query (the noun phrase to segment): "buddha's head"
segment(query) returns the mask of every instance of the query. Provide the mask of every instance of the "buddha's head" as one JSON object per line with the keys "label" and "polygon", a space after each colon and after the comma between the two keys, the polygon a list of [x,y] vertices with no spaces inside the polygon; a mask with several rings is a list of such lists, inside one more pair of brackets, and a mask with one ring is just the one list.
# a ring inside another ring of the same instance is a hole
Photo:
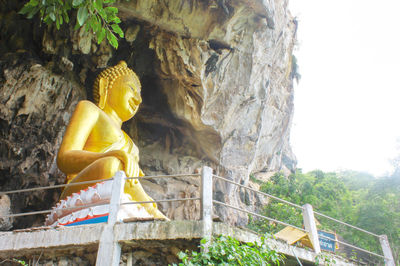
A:
{"label": "buddha's head", "polygon": [[120,61],[117,65],[106,69],[99,74],[94,83],[93,92],[94,101],[101,109],[105,110],[110,108],[116,112],[122,121],[126,121],[133,117],[142,101],[140,94],[141,90],[141,85],[137,76],[127,65],[124,61]]}

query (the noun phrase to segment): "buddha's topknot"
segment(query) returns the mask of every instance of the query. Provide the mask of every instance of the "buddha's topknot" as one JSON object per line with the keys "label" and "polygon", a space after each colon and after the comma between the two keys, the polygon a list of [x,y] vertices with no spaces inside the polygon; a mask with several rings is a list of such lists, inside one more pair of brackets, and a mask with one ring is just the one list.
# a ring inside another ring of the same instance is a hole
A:
{"label": "buddha's topknot", "polygon": [[112,88],[114,81],[118,78],[125,75],[129,75],[133,76],[135,80],[136,86],[140,88],[140,82],[137,76],[131,69],[127,67],[127,65],[125,61],[120,61],[117,65],[108,68],[102,71],[97,77],[94,83],[93,90],[93,98],[95,103],[98,104],[100,100],[99,86],[100,78],[104,78],[108,80],[108,85],[106,89],[108,91],[109,88]]}

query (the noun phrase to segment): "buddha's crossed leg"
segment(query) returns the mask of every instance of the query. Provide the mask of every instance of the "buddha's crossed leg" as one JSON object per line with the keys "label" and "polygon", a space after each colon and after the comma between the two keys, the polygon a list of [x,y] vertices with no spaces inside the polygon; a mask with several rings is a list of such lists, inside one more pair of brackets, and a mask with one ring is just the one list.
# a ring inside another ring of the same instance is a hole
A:
{"label": "buddha's crossed leg", "polygon": [[[123,165],[121,161],[115,157],[110,156],[99,159],[92,163],[81,171],[78,175],[71,180],[70,184],[87,181],[95,180],[108,179],[113,177],[117,171],[124,169]],[[138,179],[131,179],[125,181],[124,193],[127,194],[132,201],[154,201],[144,190]],[[155,218],[168,219],[157,208],[157,203],[145,203],[141,204],[146,210],[150,214]],[[95,184],[87,184],[68,186],[64,189],[60,198],[63,199],[79,191]],[[138,170],[139,168],[138,164],[137,166]],[[133,172],[139,172],[139,170]]]}

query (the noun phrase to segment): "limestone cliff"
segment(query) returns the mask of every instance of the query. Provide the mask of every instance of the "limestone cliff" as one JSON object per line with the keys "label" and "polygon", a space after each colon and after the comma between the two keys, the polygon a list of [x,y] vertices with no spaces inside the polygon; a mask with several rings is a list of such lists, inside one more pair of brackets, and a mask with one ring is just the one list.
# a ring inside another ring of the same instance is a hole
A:
{"label": "limestone cliff", "polygon": [[[295,24],[288,10],[286,0],[170,0],[143,0],[121,1],[118,5],[126,37],[115,52],[105,41],[99,46],[85,30],[73,31],[72,27],[63,27],[60,31],[41,25],[38,20],[27,20],[16,13],[21,4],[2,0],[0,22],[3,30],[1,34],[0,83],[0,191],[59,183],[65,179],[55,165],[55,157],[67,123],[74,107],[79,100],[91,97],[92,82],[99,70],[122,59],[138,73],[143,87],[143,103],[135,119],[126,123],[123,128],[136,140],[141,154],[141,166],[146,174],[163,174],[192,173],[205,164],[214,168],[216,174],[247,184],[251,174],[294,170],[295,159],[288,144],[293,107],[292,52],[295,40]],[[176,179],[146,181],[143,186],[156,198],[172,198],[198,195],[199,179]],[[49,208],[57,199],[59,190],[11,196],[12,211],[16,212]],[[161,209],[174,219],[198,219],[198,203],[187,203],[162,204]],[[229,185],[217,183],[215,197],[225,202],[242,205],[246,198],[254,201],[259,200],[246,193],[239,193]],[[243,224],[247,219],[242,215],[229,215],[224,209],[216,209],[217,213],[223,220]],[[15,221],[15,227],[41,224],[43,217]]]}

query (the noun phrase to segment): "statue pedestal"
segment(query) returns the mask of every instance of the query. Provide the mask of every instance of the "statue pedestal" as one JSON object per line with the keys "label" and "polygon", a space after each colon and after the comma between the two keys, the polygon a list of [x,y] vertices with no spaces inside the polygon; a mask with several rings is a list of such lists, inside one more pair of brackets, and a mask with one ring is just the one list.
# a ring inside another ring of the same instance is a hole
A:
{"label": "statue pedestal", "polygon": [[[111,196],[112,182],[105,181],[94,185],[71,195],[65,199],[58,202],[46,219],[45,224],[49,226],[68,226],[100,223],[108,221],[109,209],[109,205]],[[145,220],[154,218],[145,209],[144,207],[139,204],[132,204],[124,205],[122,204],[131,201],[126,194],[122,194],[120,210],[118,214],[118,220],[130,219]]]}

